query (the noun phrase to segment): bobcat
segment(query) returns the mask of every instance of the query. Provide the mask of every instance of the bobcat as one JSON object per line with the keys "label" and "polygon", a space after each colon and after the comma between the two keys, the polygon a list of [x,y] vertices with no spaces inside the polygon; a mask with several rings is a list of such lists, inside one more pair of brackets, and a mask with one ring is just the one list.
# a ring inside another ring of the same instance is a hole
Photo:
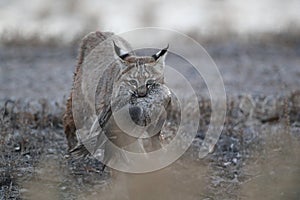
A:
{"label": "bobcat", "polygon": [[[78,156],[84,156],[90,154],[90,149],[87,150],[84,140],[78,132],[86,126],[85,120],[95,107],[95,113],[97,117],[97,122],[101,130],[97,137],[96,141],[88,143],[97,148],[101,148],[106,141],[102,142],[104,133],[109,140],[120,148],[127,149],[139,152],[148,151],[153,151],[161,147],[162,135],[162,129],[167,129],[170,123],[164,122],[170,120],[172,107],[178,107],[176,100],[169,89],[164,83],[164,65],[168,47],[163,49],[151,56],[136,56],[127,41],[111,33],[105,32],[92,32],[85,37],[82,41],[79,53],[78,63],[74,75],[74,79],[73,86],[70,97],[67,101],[66,111],[63,118],[64,128],[70,152]],[[137,130],[135,134],[139,134],[140,138],[125,133],[116,122],[116,117],[112,117],[114,113],[118,113],[122,123],[126,126],[133,122],[134,126]],[[104,161],[107,162],[111,159],[111,148],[104,145]],[[125,107],[130,113],[121,112]],[[132,148],[133,144],[138,144],[139,148]],[[147,137],[145,137],[144,133],[147,133]],[[89,93],[86,91],[93,91]]]}

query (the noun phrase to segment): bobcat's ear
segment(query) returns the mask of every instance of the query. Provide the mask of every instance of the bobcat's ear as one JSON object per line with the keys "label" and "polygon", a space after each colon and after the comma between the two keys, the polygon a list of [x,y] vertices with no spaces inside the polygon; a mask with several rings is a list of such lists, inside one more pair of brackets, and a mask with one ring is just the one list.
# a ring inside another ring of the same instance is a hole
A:
{"label": "bobcat's ear", "polygon": [[156,60],[154,61],[159,62],[164,63],[167,53],[169,47],[169,43],[167,46],[168,47],[166,47],[155,54],[151,56]]}
{"label": "bobcat's ear", "polygon": [[127,53],[119,47],[118,47],[114,41],[113,40],[114,51],[116,56],[117,56],[123,60],[131,54]]}

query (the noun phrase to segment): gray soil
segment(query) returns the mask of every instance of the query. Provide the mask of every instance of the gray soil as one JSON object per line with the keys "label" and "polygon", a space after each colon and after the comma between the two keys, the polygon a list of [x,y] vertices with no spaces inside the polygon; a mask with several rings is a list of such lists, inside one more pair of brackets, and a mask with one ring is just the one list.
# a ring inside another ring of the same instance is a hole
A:
{"label": "gray soil", "polygon": [[203,159],[199,159],[198,154],[209,123],[210,112],[208,98],[205,94],[200,101],[201,118],[199,130],[193,144],[183,157],[170,166],[160,171],[142,175],[115,173],[112,179],[108,169],[101,173],[102,163],[92,158],[74,160],[68,156],[66,141],[63,131],[61,118],[64,110],[64,102],[70,91],[77,52],[77,47],[19,46],[0,47],[0,193],[0,199],[146,199],[298,199],[300,195],[300,148],[299,144],[300,124],[300,45],[299,40],[285,42],[273,40],[262,42],[258,40],[246,41],[225,40],[219,43],[213,43],[206,41],[203,45],[216,63],[220,70],[228,97],[226,122],[221,136],[212,154]]}

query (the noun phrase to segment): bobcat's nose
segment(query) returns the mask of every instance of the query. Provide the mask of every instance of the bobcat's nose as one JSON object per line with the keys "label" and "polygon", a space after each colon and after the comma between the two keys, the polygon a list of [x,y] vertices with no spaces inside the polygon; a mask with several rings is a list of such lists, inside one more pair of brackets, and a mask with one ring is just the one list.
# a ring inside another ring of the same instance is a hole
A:
{"label": "bobcat's nose", "polygon": [[145,97],[147,94],[147,87],[145,86],[140,86],[137,90],[138,97]]}

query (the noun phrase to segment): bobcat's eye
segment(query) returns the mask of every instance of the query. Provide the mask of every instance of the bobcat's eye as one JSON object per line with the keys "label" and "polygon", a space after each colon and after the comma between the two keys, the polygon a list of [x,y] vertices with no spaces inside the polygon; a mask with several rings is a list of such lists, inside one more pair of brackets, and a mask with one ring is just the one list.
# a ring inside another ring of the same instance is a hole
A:
{"label": "bobcat's eye", "polygon": [[134,86],[137,86],[137,81],[135,80],[129,80],[129,83]]}
{"label": "bobcat's eye", "polygon": [[155,80],[148,80],[146,83],[146,84],[148,88],[153,86],[155,84]]}

